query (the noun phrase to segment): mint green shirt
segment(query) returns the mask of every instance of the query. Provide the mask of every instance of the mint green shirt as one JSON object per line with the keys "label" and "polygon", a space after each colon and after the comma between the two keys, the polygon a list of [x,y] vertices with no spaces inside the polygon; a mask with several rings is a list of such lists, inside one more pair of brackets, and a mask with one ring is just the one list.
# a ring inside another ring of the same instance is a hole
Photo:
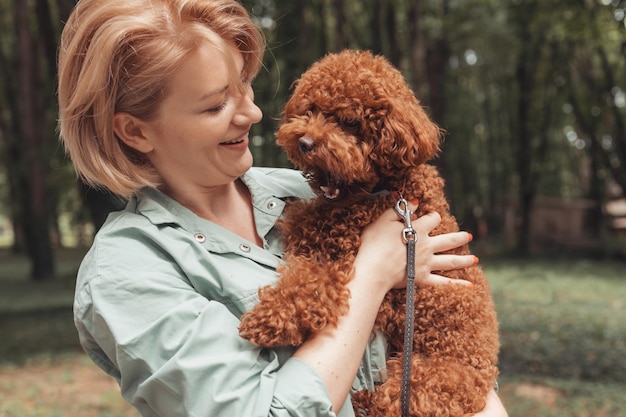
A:
{"label": "mint green shirt", "polygon": [[[99,231],[79,270],[74,307],[75,322],[83,348],[95,363],[119,382],[123,396],[147,417],[335,416],[325,387],[318,375],[305,363],[291,356],[293,348],[267,349],[255,347],[238,335],[239,317],[258,302],[257,289],[277,280],[276,268],[281,261],[282,247],[275,225],[284,208],[286,198],[312,198],[312,192],[299,172],[285,169],[253,168],[241,178],[251,191],[257,232],[263,239],[263,249],[215,224],[199,217],[158,190],[144,189],[131,199],[124,211],[112,213]],[[373,388],[385,372],[385,339],[379,334],[367,348],[352,389]],[[338,416],[355,416],[347,401]]]}

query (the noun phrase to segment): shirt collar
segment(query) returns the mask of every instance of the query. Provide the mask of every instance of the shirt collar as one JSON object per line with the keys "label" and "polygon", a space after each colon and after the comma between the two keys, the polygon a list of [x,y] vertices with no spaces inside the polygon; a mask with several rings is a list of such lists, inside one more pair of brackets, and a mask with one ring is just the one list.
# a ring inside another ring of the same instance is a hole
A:
{"label": "shirt collar", "polygon": [[[240,178],[250,191],[255,210],[276,219],[281,215],[284,207],[284,200],[291,198],[311,198],[313,194],[301,174],[297,171],[283,169],[261,168],[252,168]],[[174,224],[189,230],[194,230],[198,228],[198,222],[202,223],[206,221],[200,218],[190,210],[159,190],[149,187],[144,187],[129,201],[129,206],[146,217],[152,223],[156,225],[169,224]],[[260,219],[255,215],[258,224]],[[270,226],[265,224],[264,229]]]}

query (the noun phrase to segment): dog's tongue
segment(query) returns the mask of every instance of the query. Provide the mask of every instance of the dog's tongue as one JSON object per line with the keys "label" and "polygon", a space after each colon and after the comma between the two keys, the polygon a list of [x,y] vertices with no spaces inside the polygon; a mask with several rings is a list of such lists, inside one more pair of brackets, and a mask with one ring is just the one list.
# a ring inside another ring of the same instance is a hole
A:
{"label": "dog's tongue", "polygon": [[322,190],[324,197],[328,200],[334,200],[338,198],[340,193],[340,192],[339,188],[335,187],[327,186],[320,186],[321,191]]}
{"label": "dog's tongue", "polygon": [[324,197],[328,200],[334,200],[338,198],[340,194],[339,188],[333,178],[327,175],[326,179],[327,185],[321,185],[320,188],[323,193]]}

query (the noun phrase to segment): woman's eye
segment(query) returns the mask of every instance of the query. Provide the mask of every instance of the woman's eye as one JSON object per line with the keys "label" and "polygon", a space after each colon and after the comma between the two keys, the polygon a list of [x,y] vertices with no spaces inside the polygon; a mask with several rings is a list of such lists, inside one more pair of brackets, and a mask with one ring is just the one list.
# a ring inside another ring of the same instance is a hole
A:
{"label": "woman's eye", "polygon": [[206,110],[209,113],[217,113],[224,109],[226,106],[227,102],[226,100],[217,106],[210,108]]}

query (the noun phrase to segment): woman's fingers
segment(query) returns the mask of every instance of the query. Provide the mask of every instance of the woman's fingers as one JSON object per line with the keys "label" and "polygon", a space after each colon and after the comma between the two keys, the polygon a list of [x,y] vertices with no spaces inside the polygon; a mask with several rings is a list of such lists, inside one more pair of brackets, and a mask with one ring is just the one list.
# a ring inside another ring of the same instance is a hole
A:
{"label": "woman's fingers", "polygon": [[430,212],[412,221],[413,228],[418,232],[418,235],[425,234],[427,235],[431,232],[440,224],[441,220],[441,216],[436,212]]}
{"label": "woman's fingers", "polygon": [[443,253],[465,245],[472,240],[472,235],[464,231],[447,233],[430,237],[430,233],[441,223],[441,216],[435,212],[431,212],[420,217],[412,222],[413,226],[417,234],[417,240],[416,245],[423,245],[428,248],[425,251],[431,254],[429,258],[423,259],[421,263],[416,259],[416,271],[421,271],[418,275],[422,279],[416,279],[417,285],[459,284],[468,286],[472,285],[469,281],[449,278],[432,272],[433,271],[448,271],[466,268],[477,264],[478,258],[473,255],[456,255]]}
{"label": "woman's fingers", "polygon": [[439,275],[431,273],[424,279],[419,282],[419,286],[430,286],[446,284],[461,285],[470,287],[474,285],[470,282],[465,280],[457,279],[453,279]]}
{"label": "woman's fingers", "polygon": [[461,269],[469,267],[478,264],[478,258],[473,255],[458,255],[444,254],[434,255],[431,265],[432,271],[443,271]]}
{"label": "woman's fingers", "polygon": [[[458,232],[452,232],[440,235],[432,236],[431,235],[433,248],[437,252],[441,252],[453,249],[463,245],[471,241],[473,236],[470,233],[463,231]],[[436,212],[430,212],[412,221],[413,228],[415,229],[418,234],[418,240],[420,236],[429,235],[441,222],[441,216]]]}
{"label": "woman's fingers", "polygon": [[469,232],[461,231],[459,232],[453,232],[434,236],[430,236],[431,245],[435,253],[439,253],[451,250],[462,246],[468,243],[472,240],[472,236]]}

